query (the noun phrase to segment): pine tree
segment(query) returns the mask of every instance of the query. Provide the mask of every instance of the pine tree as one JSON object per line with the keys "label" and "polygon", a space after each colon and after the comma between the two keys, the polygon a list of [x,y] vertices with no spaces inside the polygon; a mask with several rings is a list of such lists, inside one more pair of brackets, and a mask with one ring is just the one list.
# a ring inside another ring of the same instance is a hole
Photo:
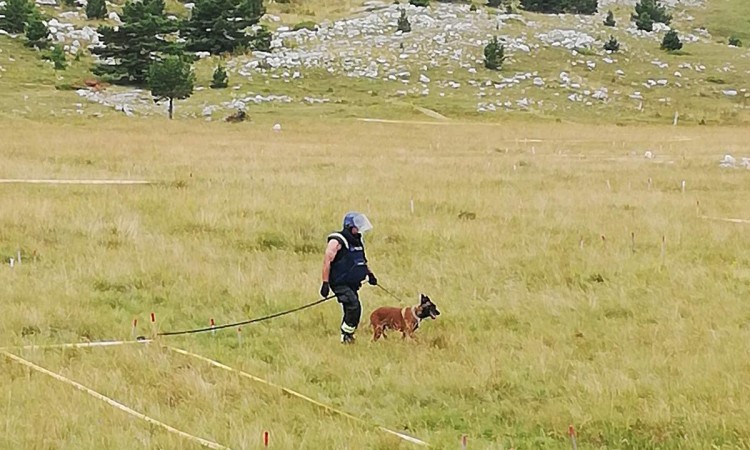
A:
{"label": "pine tree", "polygon": [[86,15],[88,19],[104,19],[107,15],[107,9],[105,0],[88,0],[86,7]]}
{"label": "pine tree", "polygon": [[25,29],[25,25],[30,15],[34,9],[34,5],[28,0],[7,0],[5,6],[0,8],[0,29],[1,29],[10,33],[23,33]]}
{"label": "pine tree", "polygon": [[610,39],[604,45],[604,50],[606,50],[615,53],[613,52],[618,52],[620,48],[620,44],[614,36],[610,36]]}
{"label": "pine tree", "polygon": [[169,100],[169,118],[173,119],[174,103],[174,99],[184,99],[190,97],[193,93],[195,78],[191,64],[181,55],[170,55],[159,61],[152,63],[149,69],[148,82],[154,101]]}
{"label": "pine tree", "polygon": [[665,35],[661,44],[661,49],[668,51],[675,51],[680,50],[683,46],[682,42],[681,42],[677,33],[675,30],[669,30]]}
{"label": "pine tree", "polygon": [[645,13],[647,13],[649,18],[654,22],[663,23],[667,25],[671,22],[672,16],[667,11],[665,7],[657,0],[640,0],[635,6],[635,13],[631,15],[632,19],[635,21]]}
{"label": "pine tree", "polygon": [[219,64],[213,73],[212,81],[210,87],[214,89],[226,88],[228,85],[228,76],[226,70]]}
{"label": "pine tree", "polygon": [[27,40],[25,45],[29,47],[35,47],[41,50],[47,47],[50,33],[48,28],[44,22],[44,18],[36,7],[28,17],[25,28],[25,32]]}
{"label": "pine tree", "polygon": [[260,25],[257,29],[253,35],[251,43],[254,49],[263,52],[270,52],[271,50],[272,34],[265,25]]}
{"label": "pine tree", "polygon": [[728,45],[736,47],[742,47],[742,42],[738,37],[734,36],[731,36],[728,41]]}
{"label": "pine tree", "polygon": [[398,20],[397,29],[403,33],[407,33],[411,31],[411,25],[406,15],[406,11],[403,9],[401,9],[401,13],[399,18]]}
{"label": "pine tree", "polygon": [[62,47],[56,44],[51,50],[48,56],[44,57],[44,59],[47,59],[53,62],[55,70],[65,70],[67,66],[66,59],[64,51]]}
{"label": "pine tree", "polygon": [[505,59],[504,52],[504,46],[498,42],[497,37],[493,37],[493,40],[488,43],[484,48],[484,64],[487,69],[494,70],[500,70]]}
{"label": "pine tree", "polygon": [[[165,17],[163,0],[152,0],[132,1],[128,0],[124,5],[121,19],[123,23],[116,29],[109,26],[100,26],[97,31],[101,34],[104,47],[95,47],[91,52],[97,55],[104,61],[93,68],[92,72],[96,75],[110,79],[113,83],[143,85],[146,81],[151,63],[157,60],[164,54],[174,54],[181,50],[180,46],[176,44],[157,37],[176,31],[176,24]],[[111,57],[113,64],[106,63]]]}
{"label": "pine tree", "polygon": [[421,7],[425,7],[429,6],[430,0],[409,0],[409,2],[412,6]]}
{"label": "pine tree", "polygon": [[257,24],[266,11],[262,0],[197,0],[188,20],[184,21],[181,27],[181,34],[187,37],[188,41],[187,49],[191,51],[204,51],[213,54],[232,52],[239,48],[247,48],[255,40],[253,35],[248,35],[244,30]]}
{"label": "pine tree", "polygon": [[653,26],[654,22],[649,13],[645,11],[641,11],[635,19],[635,23],[638,30],[641,30],[649,32],[653,31]]}
{"label": "pine tree", "polygon": [[613,12],[609,10],[606,18],[603,24],[606,26],[611,27],[615,27],[616,23]]}

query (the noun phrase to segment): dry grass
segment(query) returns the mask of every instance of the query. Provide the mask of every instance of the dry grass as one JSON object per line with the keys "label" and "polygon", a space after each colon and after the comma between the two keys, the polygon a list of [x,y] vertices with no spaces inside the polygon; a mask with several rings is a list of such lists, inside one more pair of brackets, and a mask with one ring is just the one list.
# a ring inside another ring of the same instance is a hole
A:
{"label": "dry grass", "polygon": [[[20,247],[24,262],[15,268],[0,267],[0,346],[130,337],[130,321],[137,316],[144,335],[149,312],[155,311],[161,330],[227,323],[316,300],[324,239],[347,209],[365,210],[376,227],[367,243],[373,267],[383,285],[414,302],[419,291],[430,294],[444,314],[418,331],[419,342],[370,342],[364,325],[356,347],[338,345],[339,307],[334,303],[244,329],[241,349],[233,330],[166,341],[280,383],[374,422],[412,433],[439,448],[457,448],[461,433],[470,435],[470,448],[567,448],[567,424],[576,424],[581,448],[747,448],[748,421],[746,298],[749,276],[746,225],[697,220],[696,201],[707,215],[750,218],[748,171],[719,169],[717,162],[725,152],[743,155],[750,133],[742,128],[609,127],[509,122],[493,126],[424,126],[299,119],[284,121],[282,133],[270,132],[271,122],[240,124],[103,119],[95,125],[78,122],[48,125],[16,120],[1,122],[0,178],[125,178],[157,180],[156,186],[0,185],[0,254],[6,262]],[[262,430],[270,429],[274,448],[410,449],[389,437],[204,364],[151,347],[105,349],[25,351],[20,354],[167,423],[234,448],[260,448]],[[151,427],[57,382],[4,360],[0,372],[0,448],[191,448],[188,442]],[[373,307],[395,303],[378,290],[365,286],[363,325]],[[660,256],[662,235],[666,237],[666,257]],[[653,161],[641,157],[647,149],[655,152]]]}

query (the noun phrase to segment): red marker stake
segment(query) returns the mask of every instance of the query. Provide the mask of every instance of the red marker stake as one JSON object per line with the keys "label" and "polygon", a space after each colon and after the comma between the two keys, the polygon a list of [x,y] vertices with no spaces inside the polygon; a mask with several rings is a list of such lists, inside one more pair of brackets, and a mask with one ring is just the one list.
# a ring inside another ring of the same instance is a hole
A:
{"label": "red marker stake", "polygon": [[572,445],[573,450],[577,450],[577,444],[575,435],[575,431],[573,425],[570,425],[568,430]]}
{"label": "red marker stake", "polygon": [[264,431],[263,438],[265,448],[269,446],[269,433],[268,431]]}
{"label": "red marker stake", "polygon": [[133,319],[131,332],[132,338],[134,338],[136,337],[137,319],[138,318],[134,319]]}
{"label": "red marker stake", "polygon": [[461,443],[462,445],[462,450],[466,450],[467,448],[467,442],[468,438],[466,434],[462,435]]}
{"label": "red marker stake", "polygon": [[[215,323],[213,318],[211,318],[210,321],[210,325],[212,329],[215,327]],[[211,331],[212,335],[215,335],[215,330],[213,330]]]}
{"label": "red marker stake", "polygon": [[150,317],[152,329],[153,336],[156,337],[156,330],[155,317],[155,313],[153,312],[151,312]]}
{"label": "red marker stake", "polygon": [[241,348],[242,344],[241,327],[238,327],[237,332],[239,346],[240,346]]}

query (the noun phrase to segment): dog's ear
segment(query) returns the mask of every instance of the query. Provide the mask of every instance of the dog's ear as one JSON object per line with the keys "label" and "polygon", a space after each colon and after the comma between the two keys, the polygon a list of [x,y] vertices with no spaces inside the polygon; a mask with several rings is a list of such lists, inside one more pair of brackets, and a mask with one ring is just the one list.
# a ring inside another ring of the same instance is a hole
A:
{"label": "dog's ear", "polygon": [[430,298],[423,294],[420,294],[420,303],[423,304],[430,302]]}

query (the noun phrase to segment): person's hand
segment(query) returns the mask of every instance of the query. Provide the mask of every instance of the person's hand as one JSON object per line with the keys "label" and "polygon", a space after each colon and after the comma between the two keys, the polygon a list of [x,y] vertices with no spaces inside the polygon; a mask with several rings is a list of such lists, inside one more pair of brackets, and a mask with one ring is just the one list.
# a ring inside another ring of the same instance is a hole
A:
{"label": "person's hand", "polygon": [[330,292],[329,282],[323,282],[320,289],[320,293],[323,298],[328,297],[328,296]]}
{"label": "person's hand", "polygon": [[368,275],[368,283],[371,285],[376,286],[377,284],[377,279],[373,273],[371,271]]}

